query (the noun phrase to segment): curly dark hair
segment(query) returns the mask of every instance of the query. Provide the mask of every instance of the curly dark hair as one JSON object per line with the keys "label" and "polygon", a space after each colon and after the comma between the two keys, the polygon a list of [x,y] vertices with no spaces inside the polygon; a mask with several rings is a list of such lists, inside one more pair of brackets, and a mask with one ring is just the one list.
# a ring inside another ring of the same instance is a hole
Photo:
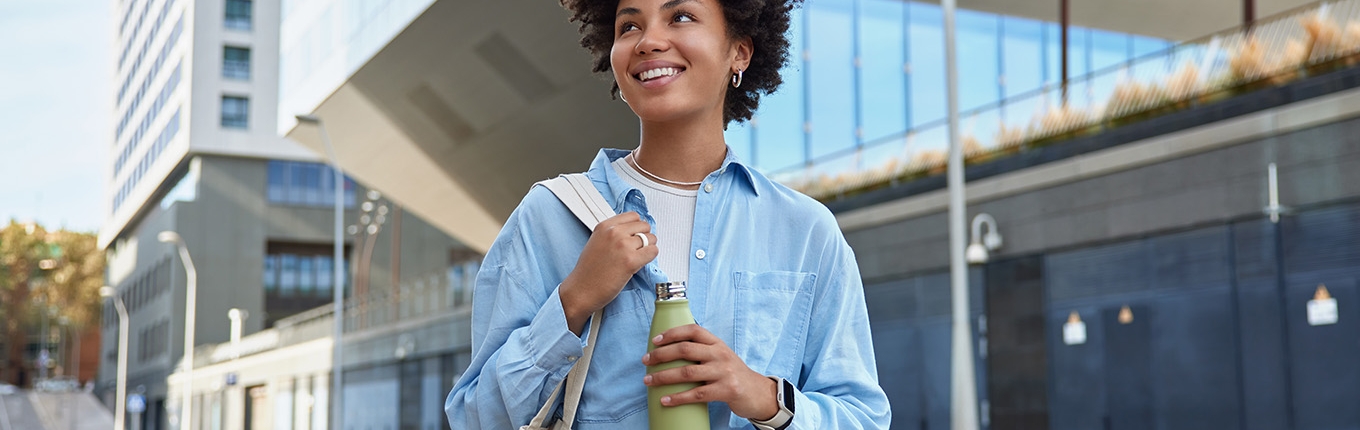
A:
{"label": "curly dark hair", "polygon": [[[790,26],[790,12],[802,0],[719,0],[727,25],[729,36],[734,39],[751,37],[753,52],[748,69],[743,72],[742,85],[738,88],[728,87],[724,104],[724,124],[749,120],[758,106],[761,95],[774,93],[783,81],[778,71],[787,63],[790,44],[786,34]],[[581,36],[580,44],[593,55],[593,71],[599,73],[611,72],[610,53],[614,40],[614,22],[619,0],[559,0],[571,14],[570,21],[579,23]],[[612,98],[618,91],[618,83],[614,82],[610,91]]]}

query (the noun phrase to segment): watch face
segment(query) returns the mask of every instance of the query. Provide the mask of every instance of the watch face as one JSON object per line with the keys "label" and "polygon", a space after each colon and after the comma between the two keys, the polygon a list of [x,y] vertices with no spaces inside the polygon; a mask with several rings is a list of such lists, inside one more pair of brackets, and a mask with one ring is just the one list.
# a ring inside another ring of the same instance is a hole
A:
{"label": "watch face", "polygon": [[787,380],[783,380],[784,389],[782,390],[784,395],[783,403],[785,407],[790,413],[794,413],[795,403],[795,391],[796,389],[791,382]]}

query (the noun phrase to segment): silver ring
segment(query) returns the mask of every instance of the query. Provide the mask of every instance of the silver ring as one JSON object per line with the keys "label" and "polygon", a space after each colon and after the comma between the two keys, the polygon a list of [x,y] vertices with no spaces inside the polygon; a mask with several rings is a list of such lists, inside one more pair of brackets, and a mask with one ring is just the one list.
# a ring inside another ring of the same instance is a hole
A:
{"label": "silver ring", "polygon": [[647,247],[650,243],[648,238],[647,237],[646,233],[635,233],[634,236],[636,236],[640,238],[642,242],[642,246],[637,249],[641,249]]}

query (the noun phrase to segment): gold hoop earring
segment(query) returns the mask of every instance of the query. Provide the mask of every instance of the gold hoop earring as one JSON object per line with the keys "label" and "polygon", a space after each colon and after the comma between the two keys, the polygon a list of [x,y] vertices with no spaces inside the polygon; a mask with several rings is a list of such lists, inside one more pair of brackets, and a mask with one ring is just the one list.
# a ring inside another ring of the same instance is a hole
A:
{"label": "gold hoop earring", "polygon": [[732,77],[732,87],[737,88],[741,85],[743,77],[743,70],[739,69]]}

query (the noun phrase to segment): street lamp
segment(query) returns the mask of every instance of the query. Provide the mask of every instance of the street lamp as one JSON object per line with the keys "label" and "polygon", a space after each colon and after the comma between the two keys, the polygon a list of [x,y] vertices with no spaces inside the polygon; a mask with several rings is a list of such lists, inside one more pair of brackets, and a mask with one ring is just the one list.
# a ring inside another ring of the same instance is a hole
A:
{"label": "street lamp", "polygon": [[947,173],[947,185],[949,192],[949,218],[952,313],[951,390],[951,428],[955,430],[978,430],[978,402],[975,383],[975,370],[972,342],[968,287],[968,270],[965,258],[965,225],[966,209],[963,146],[959,131],[958,84],[955,17],[956,0],[942,0],[946,82],[946,98],[948,126],[949,150]]}
{"label": "street lamp", "polygon": [[169,244],[173,244],[177,247],[186,272],[186,303],[184,348],[185,376],[181,403],[180,426],[181,430],[190,430],[191,400],[192,383],[194,364],[193,360],[196,302],[196,271],[184,240],[179,234],[173,231],[161,231],[157,237],[158,241]]}
{"label": "street lamp", "polygon": [[326,149],[333,173],[334,195],[333,250],[332,276],[333,306],[333,351],[331,403],[331,429],[341,429],[342,411],[342,365],[344,309],[343,304],[344,297],[343,266],[343,171],[321,119],[313,115],[295,115],[298,123],[312,124],[318,128],[321,140]]}
{"label": "street lamp", "polygon": [[[998,231],[997,224],[994,218],[988,214],[982,213],[973,218],[971,233],[971,243],[968,247],[966,253],[968,264],[985,264],[989,259],[989,251],[996,251],[1002,246],[1003,240]],[[987,232],[985,236],[981,232],[983,225],[987,225]]]}
{"label": "street lamp", "polygon": [[114,288],[107,286],[102,286],[99,291],[102,298],[112,300],[119,318],[118,356],[116,376],[115,423],[114,430],[124,430],[126,405],[127,350],[128,336],[128,316],[122,300],[116,294]]}

